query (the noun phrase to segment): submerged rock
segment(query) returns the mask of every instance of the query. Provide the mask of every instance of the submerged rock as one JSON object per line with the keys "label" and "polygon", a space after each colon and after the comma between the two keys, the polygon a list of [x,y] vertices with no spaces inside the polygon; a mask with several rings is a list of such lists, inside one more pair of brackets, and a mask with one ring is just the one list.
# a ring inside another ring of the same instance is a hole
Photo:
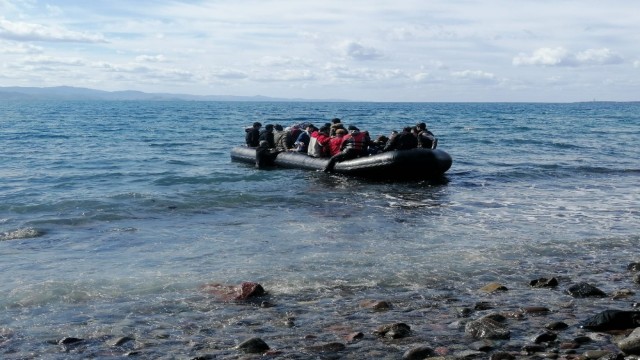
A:
{"label": "submerged rock", "polygon": [[203,287],[204,291],[219,298],[224,301],[231,301],[233,300],[240,301],[262,296],[266,294],[265,290],[259,283],[251,282],[244,282],[237,286],[233,286],[218,284],[208,284]]}
{"label": "submerged rock", "polygon": [[621,330],[634,328],[640,326],[640,311],[606,310],[584,321],[581,326],[586,329],[597,331]]}
{"label": "submerged rock", "polygon": [[246,353],[262,353],[270,349],[270,348],[262,339],[258,338],[251,338],[239,344],[236,348]]}
{"label": "submerged rock", "polygon": [[323,353],[330,352],[338,352],[343,350],[347,348],[346,347],[343,343],[336,342],[332,342],[330,343],[311,346],[305,348],[307,351]]}
{"label": "submerged rock", "polygon": [[585,282],[580,282],[569,287],[566,291],[569,295],[577,298],[592,297],[606,297],[606,293],[596,287]]}
{"label": "submerged rock", "polygon": [[431,357],[435,354],[434,350],[430,347],[426,346],[420,346],[407,350],[403,355],[402,360],[421,360],[426,358]]}
{"label": "submerged rock", "polygon": [[475,338],[480,339],[510,339],[510,332],[508,328],[504,325],[488,317],[484,317],[477,320],[471,321],[465,325],[465,333]]}
{"label": "submerged rock", "polygon": [[404,323],[396,323],[390,324],[383,325],[377,328],[373,333],[381,337],[385,337],[393,339],[403,338],[409,336],[410,332],[410,326]]}
{"label": "submerged rock", "polygon": [[481,288],[480,290],[487,293],[492,293],[502,291],[508,291],[508,288],[501,284],[497,283],[493,282],[495,283],[490,283]]}
{"label": "submerged rock", "polygon": [[635,263],[631,263],[627,266],[627,270],[631,271],[636,272],[640,271],[640,262],[633,262]]}
{"label": "submerged rock", "polygon": [[536,288],[557,287],[559,283],[558,284],[558,280],[554,277],[553,277],[549,279],[545,278],[541,278],[534,280],[530,281],[530,286]]}

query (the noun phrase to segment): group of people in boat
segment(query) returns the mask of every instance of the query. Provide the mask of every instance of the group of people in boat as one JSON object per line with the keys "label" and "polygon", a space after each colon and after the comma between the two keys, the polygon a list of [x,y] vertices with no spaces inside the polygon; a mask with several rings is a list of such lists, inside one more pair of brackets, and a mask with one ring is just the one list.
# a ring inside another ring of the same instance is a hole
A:
{"label": "group of people in boat", "polygon": [[296,152],[319,158],[330,158],[324,172],[331,172],[337,162],[348,160],[359,157],[373,155],[383,152],[397,150],[406,150],[419,147],[433,149],[437,147],[437,139],[432,132],[428,130],[424,122],[411,126],[404,127],[402,131],[392,131],[389,136],[380,135],[375,140],[371,139],[368,131],[362,131],[353,125],[345,127],[339,118],[333,118],[330,123],[326,123],[319,128],[310,123],[301,123],[285,128],[278,124],[268,124],[263,128],[261,122],[255,122],[252,126],[245,129],[246,133],[245,139],[247,146],[256,148],[256,167],[262,167],[271,163],[278,153],[286,151]]}

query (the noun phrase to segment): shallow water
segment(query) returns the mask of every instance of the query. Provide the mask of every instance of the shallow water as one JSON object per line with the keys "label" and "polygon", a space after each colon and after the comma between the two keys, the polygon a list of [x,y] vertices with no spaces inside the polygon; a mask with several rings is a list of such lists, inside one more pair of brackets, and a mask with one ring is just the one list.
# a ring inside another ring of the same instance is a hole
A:
{"label": "shallow water", "polygon": [[[504,301],[515,304],[527,299],[559,306],[569,300],[558,292],[531,295],[528,281],[543,276],[561,276],[564,283],[590,281],[606,292],[633,285],[624,271],[626,264],[638,260],[637,249],[640,242],[640,148],[632,145],[640,141],[639,103],[526,104],[258,103],[162,102],[0,102],[2,166],[0,170],[0,292],[0,352],[15,359],[44,354],[48,357],[119,355],[123,352],[103,345],[110,337],[130,334],[144,343],[127,344],[150,353],[181,357],[201,351],[224,352],[245,337],[269,334],[285,348],[288,337],[299,338],[301,328],[331,338],[324,322],[348,322],[366,327],[432,303],[446,328],[449,298],[457,298],[455,305],[478,301],[477,288],[495,280],[513,289]],[[439,147],[451,154],[455,162],[444,180],[435,182],[374,182],[298,170],[260,170],[230,161],[229,148],[243,142],[243,127],[255,121],[287,125],[300,121],[323,123],[335,116],[378,135],[424,120],[439,138]],[[202,292],[201,286],[208,283],[237,284],[243,281],[261,282],[279,306],[259,312],[255,307],[223,303]],[[362,313],[358,302],[371,298],[387,298],[398,304],[392,312],[381,314]],[[71,350],[49,343],[69,335],[90,340]],[[454,330],[423,329],[425,334],[456,334]],[[294,313],[297,326],[291,329],[282,323]],[[189,342],[210,344],[201,350],[188,346]],[[638,300],[632,296],[624,306]]]}

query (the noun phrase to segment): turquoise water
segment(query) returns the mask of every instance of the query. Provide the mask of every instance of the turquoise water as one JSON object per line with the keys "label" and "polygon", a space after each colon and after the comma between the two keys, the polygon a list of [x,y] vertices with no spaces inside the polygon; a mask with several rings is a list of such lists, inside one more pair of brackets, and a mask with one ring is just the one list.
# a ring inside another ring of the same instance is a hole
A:
{"label": "turquoise water", "polygon": [[[333,299],[349,288],[356,300],[372,293],[394,294],[416,291],[435,293],[478,288],[490,280],[519,285],[539,276],[556,273],[601,283],[602,290],[612,290],[607,277],[638,258],[640,239],[640,103],[519,104],[391,103],[83,102],[1,102],[0,107],[0,257],[0,353],[17,358],[56,353],[47,342],[64,336],[99,337],[177,327],[200,310],[217,314],[227,326],[234,310],[213,304],[199,289],[206,283],[237,284],[245,280],[261,282],[270,293],[294,299],[321,296]],[[423,120],[439,138],[439,147],[452,155],[454,162],[443,183],[414,182],[381,183],[299,170],[260,170],[230,161],[229,148],[243,143],[243,128],[253,122],[289,124],[306,120],[321,124],[337,116],[377,136]],[[157,352],[174,354],[172,345],[158,345]],[[222,331],[215,336],[231,343],[233,335]]]}

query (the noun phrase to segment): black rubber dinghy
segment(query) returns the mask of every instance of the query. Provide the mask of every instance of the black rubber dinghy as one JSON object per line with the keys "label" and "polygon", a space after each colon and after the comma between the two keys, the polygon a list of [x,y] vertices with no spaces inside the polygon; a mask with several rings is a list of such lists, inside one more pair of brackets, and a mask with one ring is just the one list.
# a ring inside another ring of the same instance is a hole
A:
{"label": "black rubber dinghy", "polygon": [[[386,152],[336,163],[333,173],[341,174],[374,179],[428,179],[442,176],[452,166],[452,157],[443,150],[433,149],[416,148],[416,149]],[[294,168],[310,170],[323,170],[328,162],[329,158],[315,158],[298,152],[280,152],[273,160],[272,165],[287,168]],[[256,164],[256,152],[255,148],[240,146],[231,149],[231,157],[233,161]]]}

